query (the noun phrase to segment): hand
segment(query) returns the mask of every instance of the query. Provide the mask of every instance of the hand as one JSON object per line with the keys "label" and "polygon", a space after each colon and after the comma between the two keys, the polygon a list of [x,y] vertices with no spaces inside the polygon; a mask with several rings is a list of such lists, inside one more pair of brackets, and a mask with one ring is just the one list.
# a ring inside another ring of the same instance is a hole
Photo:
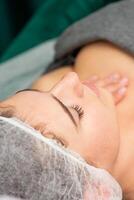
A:
{"label": "hand", "polygon": [[108,90],[112,95],[114,99],[115,103],[116,104],[117,104],[123,100],[126,95],[128,84],[128,78],[124,76],[122,76],[118,73],[114,73],[110,74],[110,75],[103,78],[99,78],[99,77],[95,75],[96,76],[91,76],[88,80],[88,81],[93,83]]}

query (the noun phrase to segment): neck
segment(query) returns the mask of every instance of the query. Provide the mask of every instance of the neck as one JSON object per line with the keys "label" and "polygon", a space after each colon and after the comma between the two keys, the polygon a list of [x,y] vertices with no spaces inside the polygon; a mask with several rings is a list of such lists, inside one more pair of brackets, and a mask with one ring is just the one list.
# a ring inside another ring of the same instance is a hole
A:
{"label": "neck", "polygon": [[91,75],[95,74],[103,78],[113,72],[117,72],[123,75],[128,76],[129,80],[129,85],[127,95],[125,99],[117,105],[117,113],[119,121],[120,129],[120,147],[118,156],[113,171],[112,169],[112,174],[115,178],[120,184],[123,190],[125,199],[129,199],[134,200],[134,169],[133,171],[134,161],[133,157],[134,153],[134,127],[133,123],[134,115],[134,108],[133,104],[134,100],[134,60],[133,56],[132,56],[120,49],[115,46],[105,42],[94,43],[86,46],[87,47],[82,48],[78,55],[76,59],[75,66],[75,70],[79,75],[81,80],[87,79]]}
{"label": "neck", "polygon": [[133,160],[134,152],[134,125],[133,121],[134,117],[134,108],[133,104],[134,100],[134,82],[129,75],[129,72],[128,74],[130,81],[130,86],[128,87],[128,91],[125,99],[118,105],[117,106],[117,112],[120,128],[120,147],[118,157],[116,161],[115,166],[113,171],[113,175],[117,180],[120,184],[122,188],[124,195],[125,199],[129,200],[133,200],[134,198],[134,168],[133,170],[134,162],[134,158]]}
{"label": "neck", "polygon": [[[112,170],[112,174],[121,186],[124,196],[124,197],[128,197],[125,199],[129,199],[133,200],[134,198],[131,198],[129,197],[131,196],[134,197],[134,172],[133,168],[134,164],[134,160],[132,159],[134,154],[134,146],[133,148],[134,137],[133,137],[128,134],[124,134],[126,135],[121,135],[120,146],[120,148],[118,156],[113,169]],[[133,193],[133,196],[132,195]]]}
{"label": "neck", "polygon": [[118,156],[113,169],[112,174],[119,183],[121,186],[125,200],[134,200],[134,168],[133,170],[134,162],[134,158],[133,160],[134,152],[134,125],[133,121],[134,117],[134,108],[133,104],[134,100],[134,82],[131,78],[128,72],[128,76],[130,80],[130,86],[128,87],[128,91],[126,96],[124,100],[118,105],[117,106],[117,112],[120,128],[120,146]]}

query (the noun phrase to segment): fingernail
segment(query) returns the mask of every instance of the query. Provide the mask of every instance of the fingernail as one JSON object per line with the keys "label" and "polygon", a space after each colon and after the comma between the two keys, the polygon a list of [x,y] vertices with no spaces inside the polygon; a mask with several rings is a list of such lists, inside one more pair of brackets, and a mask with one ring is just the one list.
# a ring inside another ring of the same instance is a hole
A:
{"label": "fingernail", "polygon": [[96,75],[92,76],[91,76],[90,80],[97,80],[98,78],[98,76]]}
{"label": "fingernail", "polygon": [[122,78],[119,84],[122,86],[128,84],[128,78],[124,77],[123,80]]}
{"label": "fingernail", "polygon": [[116,73],[112,74],[109,76],[114,79],[118,79],[120,76],[120,74]]}
{"label": "fingernail", "polygon": [[119,80],[120,76],[120,74],[116,73],[114,74],[112,74],[107,78],[111,81],[115,81]]}
{"label": "fingernail", "polygon": [[121,76],[117,73],[114,74],[110,76],[114,78],[116,79],[120,77]]}
{"label": "fingernail", "polygon": [[118,90],[118,94],[123,95],[126,93],[127,88],[125,87],[123,87]]}

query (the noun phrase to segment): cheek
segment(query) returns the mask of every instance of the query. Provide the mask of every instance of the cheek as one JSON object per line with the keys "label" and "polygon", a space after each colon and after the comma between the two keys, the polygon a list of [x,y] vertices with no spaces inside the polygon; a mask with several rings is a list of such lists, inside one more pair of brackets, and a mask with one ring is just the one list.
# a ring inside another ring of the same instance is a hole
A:
{"label": "cheek", "polygon": [[83,141],[81,141],[84,145],[84,146],[86,157],[88,157],[97,163],[103,163],[107,162],[112,163],[116,156],[118,151],[119,143],[119,131],[116,116],[114,112],[108,109],[96,108],[95,110],[91,109],[88,115],[83,122],[83,134],[81,130],[81,136]]}
{"label": "cheek", "polygon": [[115,131],[117,128],[117,120],[115,110],[113,109],[102,106],[94,105],[96,106],[93,106],[87,110],[87,114],[85,116],[85,120],[83,121],[84,127],[85,125],[86,130],[90,130],[95,133],[97,134],[104,132]]}

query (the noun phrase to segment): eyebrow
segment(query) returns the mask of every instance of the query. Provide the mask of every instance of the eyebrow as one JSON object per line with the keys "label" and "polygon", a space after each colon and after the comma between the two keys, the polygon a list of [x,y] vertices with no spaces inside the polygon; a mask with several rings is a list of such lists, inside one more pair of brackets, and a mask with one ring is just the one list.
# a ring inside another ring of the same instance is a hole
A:
{"label": "eyebrow", "polygon": [[32,89],[26,88],[28,89],[23,89],[16,92],[16,94],[26,91],[41,92],[41,93],[43,92],[37,89]]}
{"label": "eyebrow", "polygon": [[76,128],[77,128],[77,124],[74,118],[73,117],[73,116],[69,110],[57,97],[52,94],[51,93],[52,98],[56,100],[61,106],[63,108],[64,112],[68,114],[69,117],[73,123]]}
{"label": "eyebrow", "polygon": [[[51,93],[51,97],[58,102],[61,107],[62,107],[64,111],[69,117],[73,123],[76,128],[77,128],[77,124],[73,116],[69,110],[57,97],[52,94]],[[17,91],[16,94],[24,91],[31,91],[43,93],[44,92],[37,89],[22,89],[24,90]]]}

